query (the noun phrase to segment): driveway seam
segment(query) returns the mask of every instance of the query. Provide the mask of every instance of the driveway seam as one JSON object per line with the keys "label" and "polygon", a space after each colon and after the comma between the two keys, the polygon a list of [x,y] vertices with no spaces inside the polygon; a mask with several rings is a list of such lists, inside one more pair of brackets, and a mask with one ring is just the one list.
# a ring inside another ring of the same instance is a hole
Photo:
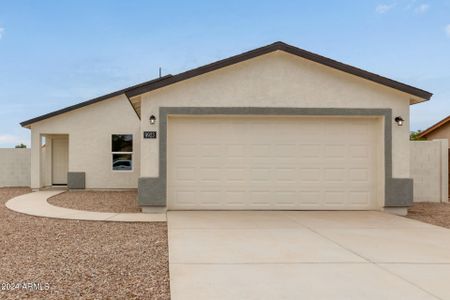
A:
{"label": "driveway seam", "polygon": [[[428,294],[433,297],[440,300],[444,300],[443,299],[435,295],[429,291],[425,289],[395,273],[379,265],[379,263],[372,260],[363,256],[356,252],[342,245],[336,241],[317,231],[305,224],[300,223],[297,219],[291,216],[286,216],[291,219],[295,222],[301,224],[310,230],[323,238],[328,240],[340,247],[365,260],[369,263],[390,274],[417,288]],[[390,264],[388,263],[383,263],[386,264]]]}
{"label": "driveway seam", "polygon": [[398,274],[393,272],[386,268],[385,268],[377,263],[375,263],[373,264],[382,270],[404,281],[427,293],[428,294],[433,297],[440,300],[444,300],[444,299],[439,297],[431,292],[411,281],[405,278]]}
{"label": "driveway seam", "polygon": [[357,256],[370,263],[373,263],[370,259],[365,257],[354,251],[342,245],[336,241],[330,238],[315,230],[309,226],[305,224],[300,223],[297,219],[291,216],[288,216],[288,218],[289,218],[295,222],[301,224],[312,232],[329,241],[333,243],[339,247]]}

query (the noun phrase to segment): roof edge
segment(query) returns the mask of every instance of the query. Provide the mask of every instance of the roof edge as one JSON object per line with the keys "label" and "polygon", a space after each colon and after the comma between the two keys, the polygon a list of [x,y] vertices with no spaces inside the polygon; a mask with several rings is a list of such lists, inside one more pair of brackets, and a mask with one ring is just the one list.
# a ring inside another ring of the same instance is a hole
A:
{"label": "roof edge", "polygon": [[438,129],[450,121],[450,115],[448,116],[434,124],[422,132],[416,137],[421,138],[422,138],[434,131]]}
{"label": "roof edge", "polygon": [[265,54],[280,50],[315,62],[362,78],[386,86],[399,90],[422,99],[425,101],[430,99],[433,94],[429,92],[374,73],[319,55],[293,46],[280,41],[255,49],[227,58],[196,68],[175,75],[163,82],[156,82],[131,89],[126,93],[130,97],[136,96],[145,93],[197,76],[225,67]]}
{"label": "roof edge", "polygon": [[391,79],[344,63],[310,52],[287,44],[284,44],[281,50],[283,50],[289,53],[300,56],[302,57],[341,71],[346,72],[359,77],[399,90],[404,92],[421,98],[425,100],[430,100],[433,94],[432,93],[416,87]]}
{"label": "roof edge", "polygon": [[126,94],[129,89],[133,89],[148,84],[166,80],[168,78],[173,77],[170,74],[165,76],[155,79],[126,88],[113,92],[73,105],[57,110],[51,112],[31,119],[22,122],[19,124],[23,127],[27,127],[32,124],[60,114],[72,111],[92,104],[97,103],[122,94]]}

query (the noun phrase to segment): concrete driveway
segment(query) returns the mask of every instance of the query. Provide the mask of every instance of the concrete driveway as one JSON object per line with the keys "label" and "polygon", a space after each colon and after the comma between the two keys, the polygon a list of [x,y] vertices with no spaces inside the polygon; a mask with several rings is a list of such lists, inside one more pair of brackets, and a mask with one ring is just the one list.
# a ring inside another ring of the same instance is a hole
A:
{"label": "concrete driveway", "polygon": [[202,212],[168,212],[170,281],[172,299],[356,299],[450,299],[450,230],[408,219],[379,212],[276,212],[272,211]]}

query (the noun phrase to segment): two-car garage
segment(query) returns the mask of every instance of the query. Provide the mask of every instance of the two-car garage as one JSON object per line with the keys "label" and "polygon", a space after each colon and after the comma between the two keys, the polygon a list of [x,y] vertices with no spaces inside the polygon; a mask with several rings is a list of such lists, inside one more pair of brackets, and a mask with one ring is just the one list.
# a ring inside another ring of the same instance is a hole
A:
{"label": "two-car garage", "polygon": [[167,135],[167,191],[168,209],[255,210],[294,210],[299,209],[324,210],[345,209],[354,210],[375,209],[379,207],[382,200],[383,162],[382,118],[370,117],[278,116],[175,116],[168,118]]}
{"label": "two-car garage", "polygon": [[[47,167],[41,154],[42,135],[70,135],[70,154],[66,172],[68,186],[81,188],[106,189],[138,188],[138,204],[144,212],[159,212],[169,210],[381,210],[405,213],[413,200],[413,180],[410,175],[409,126],[410,105],[430,100],[432,93],[281,42],[271,44],[173,75],[167,75],[22,122],[22,126],[31,129],[32,150],[31,187],[37,189],[44,187],[49,180],[45,176]],[[112,135],[131,135],[133,145],[126,155],[131,168],[119,171],[111,166]]]}

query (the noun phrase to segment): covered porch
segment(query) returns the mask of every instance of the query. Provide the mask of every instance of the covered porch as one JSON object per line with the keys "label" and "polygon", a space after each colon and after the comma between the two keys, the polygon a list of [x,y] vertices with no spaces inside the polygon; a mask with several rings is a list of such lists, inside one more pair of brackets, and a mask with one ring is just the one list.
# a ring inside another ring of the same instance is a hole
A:
{"label": "covered porch", "polygon": [[68,183],[69,157],[69,134],[41,134],[36,138],[32,140],[32,168],[31,172],[32,178],[31,187],[35,190],[51,187],[67,187]]}

